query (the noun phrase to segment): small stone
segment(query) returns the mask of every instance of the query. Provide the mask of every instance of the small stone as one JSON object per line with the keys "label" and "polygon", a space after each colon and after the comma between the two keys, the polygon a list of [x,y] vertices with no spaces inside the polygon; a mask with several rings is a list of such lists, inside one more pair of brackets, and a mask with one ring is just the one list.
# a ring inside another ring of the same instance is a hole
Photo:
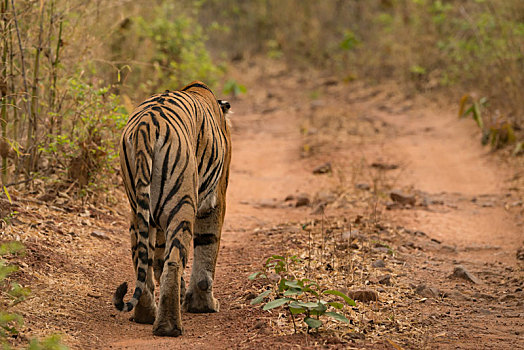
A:
{"label": "small stone", "polygon": [[295,197],[296,199],[295,207],[307,206],[310,205],[311,201],[310,200],[309,195],[305,194],[306,193],[301,193]]}
{"label": "small stone", "polygon": [[366,183],[359,183],[355,185],[355,188],[358,189],[366,191],[370,190],[370,185]]}
{"label": "small stone", "polygon": [[347,294],[351,299],[361,301],[363,302],[378,301],[378,294],[376,291],[369,289],[362,289],[360,290],[353,290],[348,292]]}
{"label": "small stone", "polygon": [[390,198],[395,202],[397,202],[404,205],[409,205],[413,206],[416,204],[416,200],[414,196],[410,196],[405,194],[400,191],[395,190],[395,191],[390,192]]}
{"label": "small stone", "polygon": [[385,266],[385,264],[384,260],[380,259],[373,261],[371,265],[373,266],[371,267],[378,268],[384,268]]}
{"label": "small stone", "polygon": [[425,284],[420,284],[422,285],[417,286],[415,292],[419,295],[423,297],[430,298],[435,298],[439,296],[440,295],[440,291],[438,289],[426,286]]}
{"label": "small stone", "polygon": [[286,196],[284,200],[285,201],[291,201],[295,199],[295,196],[293,194],[289,194],[291,195]]}
{"label": "small stone", "polygon": [[382,276],[378,278],[378,283],[384,285],[391,286],[391,275],[387,274],[387,275]]}
{"label": "small stone", "polygon": [[459,278],[478,284],[480,282],[477,278],[461,265],[457,265],[459,266],[455,266],[453,273],[450,277],[454,277]]}
{"label": "small stone", "polygon": [[331,173],[332,171],[332,167],[330,162],[327,162],[317,167],[313,170],[313,174],[322,174]]}
{"label": "small stone", "polygon": [[101,239],[107,240],[111,239],[103,232],[99,231],[93,231],[91,234],[91,236]]}

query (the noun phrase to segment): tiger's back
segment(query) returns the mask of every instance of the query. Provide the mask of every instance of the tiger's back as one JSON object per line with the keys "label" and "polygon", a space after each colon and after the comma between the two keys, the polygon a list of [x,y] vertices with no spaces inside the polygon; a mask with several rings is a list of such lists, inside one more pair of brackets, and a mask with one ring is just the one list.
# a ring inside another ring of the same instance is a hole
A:
{"label": "tiger's back", "polygon": [[[227,108],[217,100],[209,88],[200,82],[195,82],[178,91],[155,95],[142,103],[131,116],[123,132],[120,147],[120,156],[123,178],[132,213],[130,232],[131,236],[133,262],[136,274],[136,285],[132,300],[124,304],[123,297],[128,289],[125,283],[118,288],[114,298],[114,303],[118,310],[126,311],[135,310],[134,320],[143,323],[154,323],[154,334],[176,336],[182,333],[180,314],[180,294],[184,292],[184,285],[181,275],[187,263],[187,256],[192,239],[194,246],[194,260],[191,278],[184,302],[184,309],[194,312],[218,312],[218,302],[213,296],[212,287],[221,231],[225,210],[225,196],[228,180],[231,149],[229,128],[225,115]],[[155,301],[153,274],[160,283],[160,301],[157,309]]]}

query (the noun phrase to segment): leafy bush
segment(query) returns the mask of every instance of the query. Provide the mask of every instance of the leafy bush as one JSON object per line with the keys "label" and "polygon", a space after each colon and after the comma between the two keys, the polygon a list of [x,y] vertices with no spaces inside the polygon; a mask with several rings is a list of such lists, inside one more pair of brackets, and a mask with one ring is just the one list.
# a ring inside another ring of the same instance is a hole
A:
{"label": "leafy bush", "polygon": [[[470,94],[466,94],[460,99],[459,117],[462,118],[470,115],[482,131],[482,136],[481,141],[483,145],[490,144],[493,149],[497,149],[505,146],[509,144],[516,144],[516,139],[515,132],[513,126],[509,122],[499,115],[490,115],[486,116],[485,112],[487,109],[488,101],[486,97],[478,98]],[[515,155],[519,153],[522,146],[522,142],[517,143],[513,152]],[[470,106],[466,109],[468,105]]]}
{"label": "leafy bush", "polygon": [[65,113],[61,116],[63,120],[58,131],[53,134],[48,134],[48,143],[40,147],[40,151],[47,155],[53,170],[60,169],[68,174],[70,179],[77,182],[81,187],[88,185],[101,171],[112,171],[114,167],[113,161],[118,157],[117,147],[120,130],[124,127],[127,120],[127,112],[121,104],[118,96],[110,92],[110,86],[98,88],[78,78],[71,78],[69,82],[67,100],[71,107],[65,109]]}
{"label": "leafy bush", "polygon": [[132,17],[127,20],[131,23],[126,30],[121,31],[114,40],[124,41],[126,45],[120,44],[121,48],[112,51],[116,55],[115,59],[124,61],[131,71],[123,82],[124,86],[124,91],[132,96],[137,96],[136,88],[139,86],[140,98],[162,90],[169,89],[174,90],[194,80],[201,80],[213,87],[222,71],[218,66],[214,64],[206,47],[207,37],[202,26],[195,19],[198,13],[199,4],[194,4],[184,11],[179,4],[172,2],[161,2],[145,14]]}
{"label": "leafy bush", "polygon": [[239,95],[247,92],[247,88],[243,85],[238,83],[235,80],[231,79],[225,82],[223,89],[223,93],[235,97]]}
{"label": "leafy bush", "polygon": [[[251,305],[256,305],[262,303],[267,297],[271,300],[263,305],[263,310],[270,310],[279,307],[285,307],[291,317],[296,333],[295,315],[303,315],[303,322],[307,325],[308,333],[310,329],[318,329],[323,323],[320,317],[327,316],[333,319],[347,324],[349,321],[343,314],[332,311],[327,311],[331,308],[338,310],[342,310],[344,306],[343,303],[335,301],[327,301],[322,298],[330,295],[340,297],[348,306],[355,306],[355,302],[342,292],[335,290],[324,289],[315,281],[306,278],[300,279],[294,278],[290,267],[303,262],[295,256],[288,258],[277,255],[273,255],[266,260],[265,266],[265,272],[256,272],[248,277],[251,281],[257,278],[267,281],[270,289],[264,291],[251,301]],[[278,281],[273,284],[268,276],[270,274],[278,275]]]}
{"label": "leafy bush", "polygon": [[[23,325],[23,320],[20,315],[10,312],[9,309],[15,305],[21,302],[30,294],[30,290],[14,282],[8,283],[8,277],[19,269],[15,266],[7,264],[3,258],[8,255],[23,253],[23,246],[19,241],[0,244],[0,288],[3,292],[0,298],[1,307],[0,312],[0,345],[4,349],[11,349],[8,343],[8,339],[19,334],[18,328]],[[32,339],[26,349],[33,350],[64,350],[68,348],[60,343],[60,336],[54,335],[40,341],[37,339]]]}

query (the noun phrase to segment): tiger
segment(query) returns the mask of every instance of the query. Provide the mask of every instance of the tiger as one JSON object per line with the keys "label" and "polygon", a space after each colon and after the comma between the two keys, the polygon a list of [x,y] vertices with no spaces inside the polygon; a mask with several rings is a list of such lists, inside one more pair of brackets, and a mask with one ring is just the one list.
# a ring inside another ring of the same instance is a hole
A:
{"label": "tiger", "polygon": [[[125,281],[116,290],[113,297],[113,303],[117,310],[124,312],[134,310],[133,321],[145,324],[153,324],[153,335],[178,337],[182,334],[181,310],[196,313],[219,312],[219,301],[213,296],[213,284],[221,234],[226,208],[226,191],[228,186],[231,155],[230,121],[227,115],[231,107],[228,101],[217,100],[210,88],[201,82],[195,81],[179,90],[153,95],[138,106],[130,116],[122,133],[119,150],[122,177],[132,213],[130,227],[132,259],[136,277],[134,292],[130,301],[124,302],[128,287]],[[187,263],[191,240],[194,249],[191,275],[187,291],[182,276]],[[155,284],[153,278],[159,283],[159,302],[157,307],[154,294]]]}

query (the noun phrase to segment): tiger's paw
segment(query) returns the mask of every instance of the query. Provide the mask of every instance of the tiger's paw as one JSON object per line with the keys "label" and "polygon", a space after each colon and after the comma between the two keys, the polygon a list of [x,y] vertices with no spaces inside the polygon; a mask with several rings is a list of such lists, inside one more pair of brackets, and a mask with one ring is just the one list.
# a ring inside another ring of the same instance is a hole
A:
{"label": "tiger's paw", "polygon": [[131,321],[141,324],[153,324],[155,320],[155,315],[153,314],[147,314],[141,313],[143,314],[137,313],[135,312],[134,316],[131,319]]}
{"label": "tiger's paw", "polygon": [[146,316],[142,315],[135,315],[129,319],[131,320],[131,321],[142,324],[151,324],[155,323],[155,316],[147,315]]}
{"label": "tiger's paw", "polygon": [[151,294],[144,294],[142,298],[137,305],[134,310],[134,314],[131,321],[141,324],[153,324],[155,320],[157,309],[156,305],[151,299]]}
{"label": "tiger's paw", "polygon": [[207,289],[207,283],[204,289],[200,282],[197,288],[190,288],[186,294],[183,305],[184,310],[188,312],[195,313],[211,313],[219,311],[219,302],[213,295],[212,291]]}
{"label": "tiger's paw", "polygon": [[171,323],[169,322],[158,322],[160,323],[154,325],[153,328],[153,334],[157,336],[162,336],[177,337],[182,335],[183,334],[183,330],[181,326],[179,327],[175,325],[171,325]]}

